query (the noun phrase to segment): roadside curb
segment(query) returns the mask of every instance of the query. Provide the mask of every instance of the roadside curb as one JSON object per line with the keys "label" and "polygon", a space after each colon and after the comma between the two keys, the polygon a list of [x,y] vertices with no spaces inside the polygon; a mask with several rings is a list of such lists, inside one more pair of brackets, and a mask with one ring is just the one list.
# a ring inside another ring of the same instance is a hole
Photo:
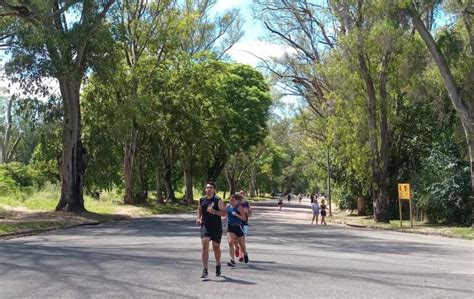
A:
{"label": "roadside curb", "polygon": [[[47,232],[58,230],[68,229],[76,227],[85,226],[90,226],[99,225],[104,222],[97,221],[92,222],[82,223],[67,226],[63,226],[51,228],[43,229],[31,230],[13,233],[5,234],[1,234],[0,236],[0,240],[5,240],[35,235]],[[106,222],[110,222],[108,221],[103,221]]]}

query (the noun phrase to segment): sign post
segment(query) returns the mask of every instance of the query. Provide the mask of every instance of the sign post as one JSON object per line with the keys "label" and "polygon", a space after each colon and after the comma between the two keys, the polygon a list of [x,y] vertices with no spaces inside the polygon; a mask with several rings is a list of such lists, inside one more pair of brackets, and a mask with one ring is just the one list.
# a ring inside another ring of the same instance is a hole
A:
{"label": "sign post", "polygon": [[401,200],[409,200],[410,215],[410,219],[411,227],[413,228],[412,208],[411,195],[410,188],[410,184],[404,183],[399,183],[398,186],[399,207],[400,221],[400,227],[402,227],[402,215]]}

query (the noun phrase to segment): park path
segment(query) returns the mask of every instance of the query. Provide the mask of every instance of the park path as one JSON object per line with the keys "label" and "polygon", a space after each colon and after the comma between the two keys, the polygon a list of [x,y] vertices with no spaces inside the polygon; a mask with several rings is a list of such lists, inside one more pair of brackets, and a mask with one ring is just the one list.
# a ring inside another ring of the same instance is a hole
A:
{"label": "park path", "polygon": [[350,228],[332,224],[324,226],[310,226],[311,212],[307,203],[285,205],[282,211],[278,210],[274,201],[255,204],[248,241],[250,264],[238,264],[236,270],[225,267],[228,258],[226,237],[223,237],[223,277],[214,277],[214,260],[211,252],[210,280],[202,282],[199,277],[201,270],[199,228],[194,225],[195,214],[166,215],[51,232],[39,235],[0,241],[0,298],[207,298],[397,298],[471,298],[474,293],[474,241],[373,230]]}

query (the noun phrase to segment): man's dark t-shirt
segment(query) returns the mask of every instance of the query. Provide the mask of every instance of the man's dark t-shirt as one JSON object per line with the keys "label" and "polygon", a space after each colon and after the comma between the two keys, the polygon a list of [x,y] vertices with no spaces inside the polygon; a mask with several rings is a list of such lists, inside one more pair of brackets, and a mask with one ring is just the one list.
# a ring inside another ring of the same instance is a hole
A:
{"label": "man's dark t-shirt", "polygon": [[210,199],[209,199],[205,196],[200,199],[200,203],[202,214],[202,221],[201,223],[205,226],[207,230],[220,230],[222,229],[222,225],[221,216],[215,215],[208,212],[207,209],[210,205],[215,211],[219,211],[219,207],[218,205],[220,198],[216,196],[214,196]]}

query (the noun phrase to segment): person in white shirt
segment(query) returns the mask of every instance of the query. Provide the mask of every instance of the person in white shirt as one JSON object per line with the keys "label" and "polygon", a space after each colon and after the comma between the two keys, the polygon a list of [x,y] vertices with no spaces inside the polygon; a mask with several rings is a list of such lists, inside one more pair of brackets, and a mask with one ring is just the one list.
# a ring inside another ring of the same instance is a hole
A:
{"label": "person in white shirt", "polygon": [[319,206],[317,199],[316,198],[313,202],[311,207],[312,207],[313,216],[311,224],[315,223],[314,222],[315,219],[316,221],[316,226],[318,223],[318,219],[320,207]]}

